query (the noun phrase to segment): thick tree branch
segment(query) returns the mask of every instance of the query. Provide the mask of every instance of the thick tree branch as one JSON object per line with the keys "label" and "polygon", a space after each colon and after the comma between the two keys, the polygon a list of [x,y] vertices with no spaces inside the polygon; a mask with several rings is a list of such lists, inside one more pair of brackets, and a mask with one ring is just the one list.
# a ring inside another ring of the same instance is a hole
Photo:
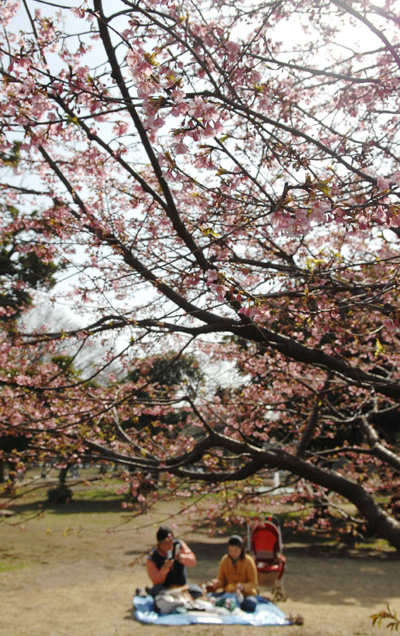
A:
{"label": "thick tree branch", "polygon": [[387,448],[381,443],[378,435],[372,425],[368,422],[368,418],[365,416],[361,416],[358,421],[360,427],[363,432],[373,454],[373,455],[381,460],[386,464],[393,467],[396,470],[400,472],[400,457]]}
{"label": "thick tree branch", "polygon": [[112,77],[116,80],[124,101],[125,105],[133,120],[145,150],[150,160],[154,172],[161,187],[167,203],[166,211],[177,233],[182,239],[198,262],[204,272],[210,269],[211,265],[204,256],[202,251],[186,228],[180,217],[171,192],[165,178],[143,125],[134,107],[124,80],[111,40],[102,6],[102,0],[94,0],[95,11],[100,15],[98,22],[100,35],[107,53],[112,71]]}

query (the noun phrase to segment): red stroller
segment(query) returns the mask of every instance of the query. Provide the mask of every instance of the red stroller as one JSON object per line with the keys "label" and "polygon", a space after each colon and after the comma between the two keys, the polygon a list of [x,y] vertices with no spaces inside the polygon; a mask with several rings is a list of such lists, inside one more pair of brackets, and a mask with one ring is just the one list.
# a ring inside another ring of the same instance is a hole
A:
{"label": "red stroller", "polygon": [[251,532],[250,543],[250,548],[255,560],[260,584],[272,588],[272,601],[284,601],[288,598],[283,586],[283,575],[285,570],[286,558],[282,555],[283,547],[279,519],[271,516],[266,518],[264,522],[256,525]]}

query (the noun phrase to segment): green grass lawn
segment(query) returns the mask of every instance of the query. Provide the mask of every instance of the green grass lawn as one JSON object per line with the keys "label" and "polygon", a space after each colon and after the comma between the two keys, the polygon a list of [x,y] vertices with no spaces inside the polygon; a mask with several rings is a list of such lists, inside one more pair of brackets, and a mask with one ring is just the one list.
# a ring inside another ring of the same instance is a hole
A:
{"label": "green grass lawn", "polygon": [[[13,516],[7,519],[8,523],[21,526],[39,519],[45,523],[46,531],[79,532],[82,527],[96,526],[104,528],[119,526],[129,522],[132,518],[142,514],[144,507],[133,500],[127,493],[117,494],[123,482],[112,472],[102,476],[99,467],[80,468],[80,477],[76,479],[68,478],[66,483],[73,493],[72,499],[66,503],[52,504],[48,502],[47,493],[49,489],[58,485],[58,471],[54,469],[48,471],[47,479],[42,479],[40,467],[29,470],[23,483],[18,484],[14,498],[0,498],[1,505],[6,504]],[[338,537],[331,533],[318,533],[311,528],[300,533],[292,523],[298,521],[305,514],[305,510],[297,510],[292,506],[277,505],[265,510],[279,516],[282,526],[285,543],[295,543],[323,548],[324,547],[338,547]],[[360,539],[349,536],[347,541],[340,540],[341,546],[363,551],[374,550],[382,551],[391,550],[386,541],[372,538]],[[180,487],[181,497],[174,496],[174,507],[184,509],[196,502],[196,497]],[[223,528],[235,532],[235,525],[229,525],[228,513],[221,516],[215,530]],[[250,521],[256,515],[250,499],[249,504],[240,511],[248,515]],[[159,494],[167,499],[171,494],[171,489],[164,487],[161,482]],[[197,527],[205,527],[208,522],[207,513]],[[207,500],[203,499],[201,507],[207,510]],[[25,564],[13,564],[7,567],[25,567]],[[165,510],[169,505],[165,500]],[[215,498],[215,492],[209,496]],[[231,490],[238,487],[236,483]],[[270,500],[268,495],[265,502]]]}

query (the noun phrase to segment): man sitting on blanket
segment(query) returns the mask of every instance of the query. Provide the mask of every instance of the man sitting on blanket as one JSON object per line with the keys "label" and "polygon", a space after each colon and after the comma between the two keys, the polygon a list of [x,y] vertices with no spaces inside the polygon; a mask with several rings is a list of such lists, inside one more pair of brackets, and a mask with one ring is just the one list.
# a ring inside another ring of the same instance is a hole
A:
{"label": "man sitting on blanket", "polygon": [[147,573],[153,584],[152,588],[147,590],[154,598],[161,590],[176,587],[187,586],[190,593],[193,598],[197,598],[202,596],[202,590],[200,586],[193,584],[187,584],[186,567],[194,567],[196,564],[196,556],[183,540],[175,539],[171,528],[162,525],[158,530],[156,534],[157,545],[152,549],[146,561]]}

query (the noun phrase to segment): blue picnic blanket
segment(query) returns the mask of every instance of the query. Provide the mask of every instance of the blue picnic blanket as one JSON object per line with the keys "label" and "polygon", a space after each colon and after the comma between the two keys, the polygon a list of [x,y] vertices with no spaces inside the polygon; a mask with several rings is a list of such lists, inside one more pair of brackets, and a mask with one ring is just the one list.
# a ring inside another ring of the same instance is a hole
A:
{"label": "blue picnic blanket", "polygon": [[269,626],[290,625],[291,623],[280,609],[275,604],[260,597],[254,613],[248,613],[241,610],[226,614],[215,614],[202,611],[189,611],[185,613],[173,613],[165,615],[161,615],[156,612],[154,606],[154,600],[152,596],[148,595],[144,597],[135,596],[133,599],[134,615],[137,620],[142,623],[152,623],[160,625],[215,624],[221,625],[226,624],[238,624],[258,626]]}

